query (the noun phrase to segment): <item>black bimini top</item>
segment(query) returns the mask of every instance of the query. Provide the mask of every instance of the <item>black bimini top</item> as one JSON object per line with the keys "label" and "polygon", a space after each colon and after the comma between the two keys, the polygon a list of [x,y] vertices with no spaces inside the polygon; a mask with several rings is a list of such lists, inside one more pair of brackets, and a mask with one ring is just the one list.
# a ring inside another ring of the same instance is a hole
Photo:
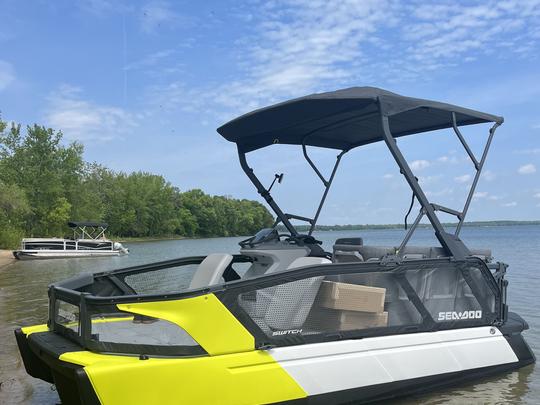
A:
{"label": "black bimini top", "polygon": [[88,221],[72,221],[67,223],[70,228],[84,227],[88,226],[89,227],[99,228],[97,227],[107,228],[109,224],[105,223],[96,222]]}
{"label": "black bimini top", "polygon": [[383,140],[383,132],[380,115],[389,117],[390,129],[394,137],[453,127],[452,113],[455,113],[457,126],[492,122],[501,124],[504,118],[453,105],[439,102],[402,96],[382,89],[371,87],[353,87],[331,92],[314,94],[259,109],[241,116],[221,126],[217,131],[228,140],[236,143],[241,151],[248,152],[277,143],[283,144],[306,145],[346,150],[359,146]]}

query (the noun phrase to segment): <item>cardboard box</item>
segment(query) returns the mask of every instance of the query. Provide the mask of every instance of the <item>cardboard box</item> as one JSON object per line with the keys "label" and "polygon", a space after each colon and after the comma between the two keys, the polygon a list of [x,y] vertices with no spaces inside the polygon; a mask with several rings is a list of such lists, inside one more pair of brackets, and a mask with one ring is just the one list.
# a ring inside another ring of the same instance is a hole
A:
{"label": "cardboard box", "polygon": [[322,281],[319,293],[319,304],[324,308],[375,313],[380,313],[384,311],[384,305],[386,290],[387,289],[354,284],[326,281]]}
{"label": "cardboard box", "polygon": [[340,311],[339,322],[339,330],[345,330],[364,329],[378,327],[383,327],[387,326],[388,322],[388,312],[375,313],[352,311]]}
{"label": "cardboard box", "polygon": [[388,323],[388,312],[375,313],[371,312],[347,311],[315,307],[311,312],[305,325],[307,328],[322,332],[327,332],[351,330],[359,330],[377,327],[385,327]]}

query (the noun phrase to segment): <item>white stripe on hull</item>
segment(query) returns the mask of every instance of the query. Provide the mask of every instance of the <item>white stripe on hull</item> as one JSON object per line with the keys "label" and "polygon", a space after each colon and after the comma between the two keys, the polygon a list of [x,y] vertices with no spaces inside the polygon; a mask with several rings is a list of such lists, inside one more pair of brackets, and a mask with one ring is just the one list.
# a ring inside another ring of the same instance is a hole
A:
{"label": "white stripe on hull", "polygon": [[366,386],[496,365],[517,362],[518,360],[513,350],[498,329],[489,327],[478,327],[445,331],[399,335],[303,345],[272,349],[268,351],[273,357],[302,387],[310,395],[314,395]]}

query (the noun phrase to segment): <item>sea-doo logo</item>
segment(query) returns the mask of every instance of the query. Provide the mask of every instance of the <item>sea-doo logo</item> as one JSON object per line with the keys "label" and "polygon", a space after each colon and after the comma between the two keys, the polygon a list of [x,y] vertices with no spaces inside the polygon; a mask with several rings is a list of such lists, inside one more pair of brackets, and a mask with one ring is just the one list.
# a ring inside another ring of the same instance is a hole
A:
{"label": "sea-doo logo", "polygon": [[279,336],[295,334],[300,334],[302,333],[302,329],[291,329],[293,330],[288,330],[274,331],[272,335],[275,336]]}
{"label": "sea-doo logo", "polygon": [[482,310],[477,310],[475,311],[466,311],[458,312],[454,311],[444,312],[438,312],[438,321],[460,320],[467,319],[482,319]]}

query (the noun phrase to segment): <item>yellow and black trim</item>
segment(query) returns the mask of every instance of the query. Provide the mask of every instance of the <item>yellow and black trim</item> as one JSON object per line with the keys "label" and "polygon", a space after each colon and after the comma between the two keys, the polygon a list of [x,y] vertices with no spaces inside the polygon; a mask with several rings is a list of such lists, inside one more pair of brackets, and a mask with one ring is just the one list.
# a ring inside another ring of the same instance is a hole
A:
{"label": "yellow and black trim", "polygon": [[16,329],[15,334],[17,342],[27,373],[33,377],[38,378],[55,385],[61,400],[62,404],[87,405],[97,405],[101,404],[91,383],[83,367],[60,360],[60,356],[67,351],[83,351],[80,347],[61,336],[49,331],[45,331],[44,325],[39,325],[39,329],[34,331],[30,328]]}

